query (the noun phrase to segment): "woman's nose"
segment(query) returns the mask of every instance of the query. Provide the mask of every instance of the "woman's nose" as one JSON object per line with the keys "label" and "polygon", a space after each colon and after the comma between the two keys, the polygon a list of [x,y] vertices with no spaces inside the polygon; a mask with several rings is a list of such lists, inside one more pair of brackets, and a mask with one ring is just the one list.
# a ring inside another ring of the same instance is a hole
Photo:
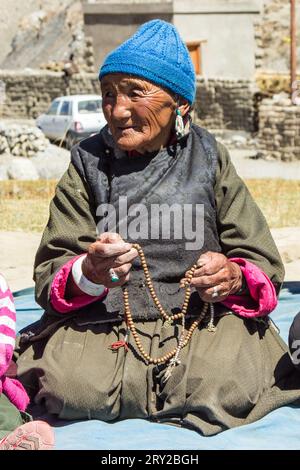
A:
{"label": "woman's nose", "polygon": [[130,105],[129,100],[123,95],[119,95],[116,99],[112,109],[112,116],[116,119],[126,119],[130,117],[131,116]]}

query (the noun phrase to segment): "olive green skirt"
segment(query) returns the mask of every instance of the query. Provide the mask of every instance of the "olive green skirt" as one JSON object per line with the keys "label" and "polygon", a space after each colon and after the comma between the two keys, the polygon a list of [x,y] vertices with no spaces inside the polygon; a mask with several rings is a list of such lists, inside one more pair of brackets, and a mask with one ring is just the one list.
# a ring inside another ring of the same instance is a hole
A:
{"label": "olive green skirt", "polygon": [[[286,346],[268,319],[261,321],[241,318],[231,313],[216,319],[216,332],[209,331],[205,322],[199,325],[188,344],[180,353],[181,363],[174,368],[171,376],[167,382],[163,381],[165,366],[148,365],[137,351],[133,336],[129,337],[129,351],[121,348],[114,352],[109,347],[116,341],[123,340],[126,330],[125,323],[107,323],[86,319],[82,316],[70,318],[56,327],[49,337],[32,342],[22,347],[18,362],[19,378],[34,398],[35,402],[45,406],[47,411],[63,419],[97,419],[109,422],[129,418],[142,418],[189,427],[207,436],[257,420],[276,408],[296,401],[300,396],[300,376],[291,363]],[[145,351],[154,358],[161,357],[177,346],[181,325],[165,327],[160,320],[137,322],[136,327]]]}
{"label": "olive green skirt", "polygon": [[0,440],[6,436],[11,432],[24,423],[21,412],[17,409],[3,393],[0,393]]}

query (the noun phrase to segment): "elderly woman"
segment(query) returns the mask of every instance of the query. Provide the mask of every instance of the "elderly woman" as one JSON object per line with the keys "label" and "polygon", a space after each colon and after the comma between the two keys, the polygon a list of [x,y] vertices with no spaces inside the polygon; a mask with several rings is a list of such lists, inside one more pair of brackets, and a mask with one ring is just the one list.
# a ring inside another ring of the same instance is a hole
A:
{"label": "elderly woman", "polygon": [[284,272],[282,263],[263,216],[235,171],[227,151],[211,134],[191,122],[189,114],[195,98],[195,73],[187,50],[173,25],[155,19],[143,25],[134,36],[108,55],[99,72],[104,110],[108,125],[98,134],[73,147],[70,166],[58,185],[50,210],[50,217],[37,254],[35,268],[36,296],[45,313],[38,325],[30,328],[21,336],[18,366],[21,379],[38,404],[44,404],[48,412],[65,419],[92,418],[107,421],[129,418],[142,418],[186,426],[208,435],[256,420],[275,408],[296,400],[299,396],[300,382],[288,358],[287,349],[267,316],[275,307]]}

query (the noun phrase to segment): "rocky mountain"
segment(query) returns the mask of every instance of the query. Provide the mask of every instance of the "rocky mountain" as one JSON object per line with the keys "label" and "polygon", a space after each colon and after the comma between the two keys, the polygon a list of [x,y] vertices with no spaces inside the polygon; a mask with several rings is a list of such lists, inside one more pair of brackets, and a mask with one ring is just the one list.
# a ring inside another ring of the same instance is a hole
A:
{"label": "rocky mountain", "polygon": [[34,68],[51,68],[51,64],[61,63],[69,58],[72,52],[77,63],[87,70],[93,70],[92,53],[88,55],[86,40],[84,33],[82,6],[80,1],[72,0],[31,0],[27,2],[17,2],[9,0],[0,0],[0,42],[5,45],[0,52],[0,67],[6,69],[23,69],[27,67]]}

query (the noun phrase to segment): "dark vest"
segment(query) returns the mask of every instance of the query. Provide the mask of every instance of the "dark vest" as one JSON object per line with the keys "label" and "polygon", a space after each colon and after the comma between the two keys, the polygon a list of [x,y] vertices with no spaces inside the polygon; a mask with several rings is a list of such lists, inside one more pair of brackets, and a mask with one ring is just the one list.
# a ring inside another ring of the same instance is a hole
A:
{"label": "dark vest", "polygon": [[[116,220],[115,231],[124,234],[124,227],[128,229],[126,240],[132,243],[139,243],[143,249],[157,295],[166,311],[173,314],[179,312],[183,302],[184,290],[179,288],[179,281],[187,270],[195,263],[201,254],[207,251],[221,251],[217,229],[214,190],[217,161],[217,150],[215,138],[204,129],[192,124],[190,132],[177,143],[156,153],[136,156],[131,156],[116,148],[107,127],[97,135],[82,142],[72,150],[72,161],[89,186],[95,205],[95,211],[105,203],[110,203],[115,210]],[[139,257],[133,263],[128,286],[130,304],[133,317],[143,319],[153,319],[159,316],[145,284]],[[97,307],[108,315],[118,316],[123,314],[122,288],[117,287],[110,290],[106,299],[101,303],[97,302]],[[203,303],[195,290],[191,296],[187,315],[197,315]],[[112,231],[111,220],[102,209],[101,214],[95,217],[96,225],[105,231]],[[125,217],[126,212],[119,213],[121,196],[129,208],[133,209],[133,204],[142,204],[142,210]],[[187,226],[193,231],[198,230],[197,243],[190,239],[190,232],[186,230]],[[176,217],[172,211],[168,213],[170,207],[176,211]],[[164,210],[158,218],[159,208]],[[188,219],[189,223],[183,223],[184,217]],[[203,217],[199,205],[203,205]],[[135,238],[141,234],[143,238]]]}

